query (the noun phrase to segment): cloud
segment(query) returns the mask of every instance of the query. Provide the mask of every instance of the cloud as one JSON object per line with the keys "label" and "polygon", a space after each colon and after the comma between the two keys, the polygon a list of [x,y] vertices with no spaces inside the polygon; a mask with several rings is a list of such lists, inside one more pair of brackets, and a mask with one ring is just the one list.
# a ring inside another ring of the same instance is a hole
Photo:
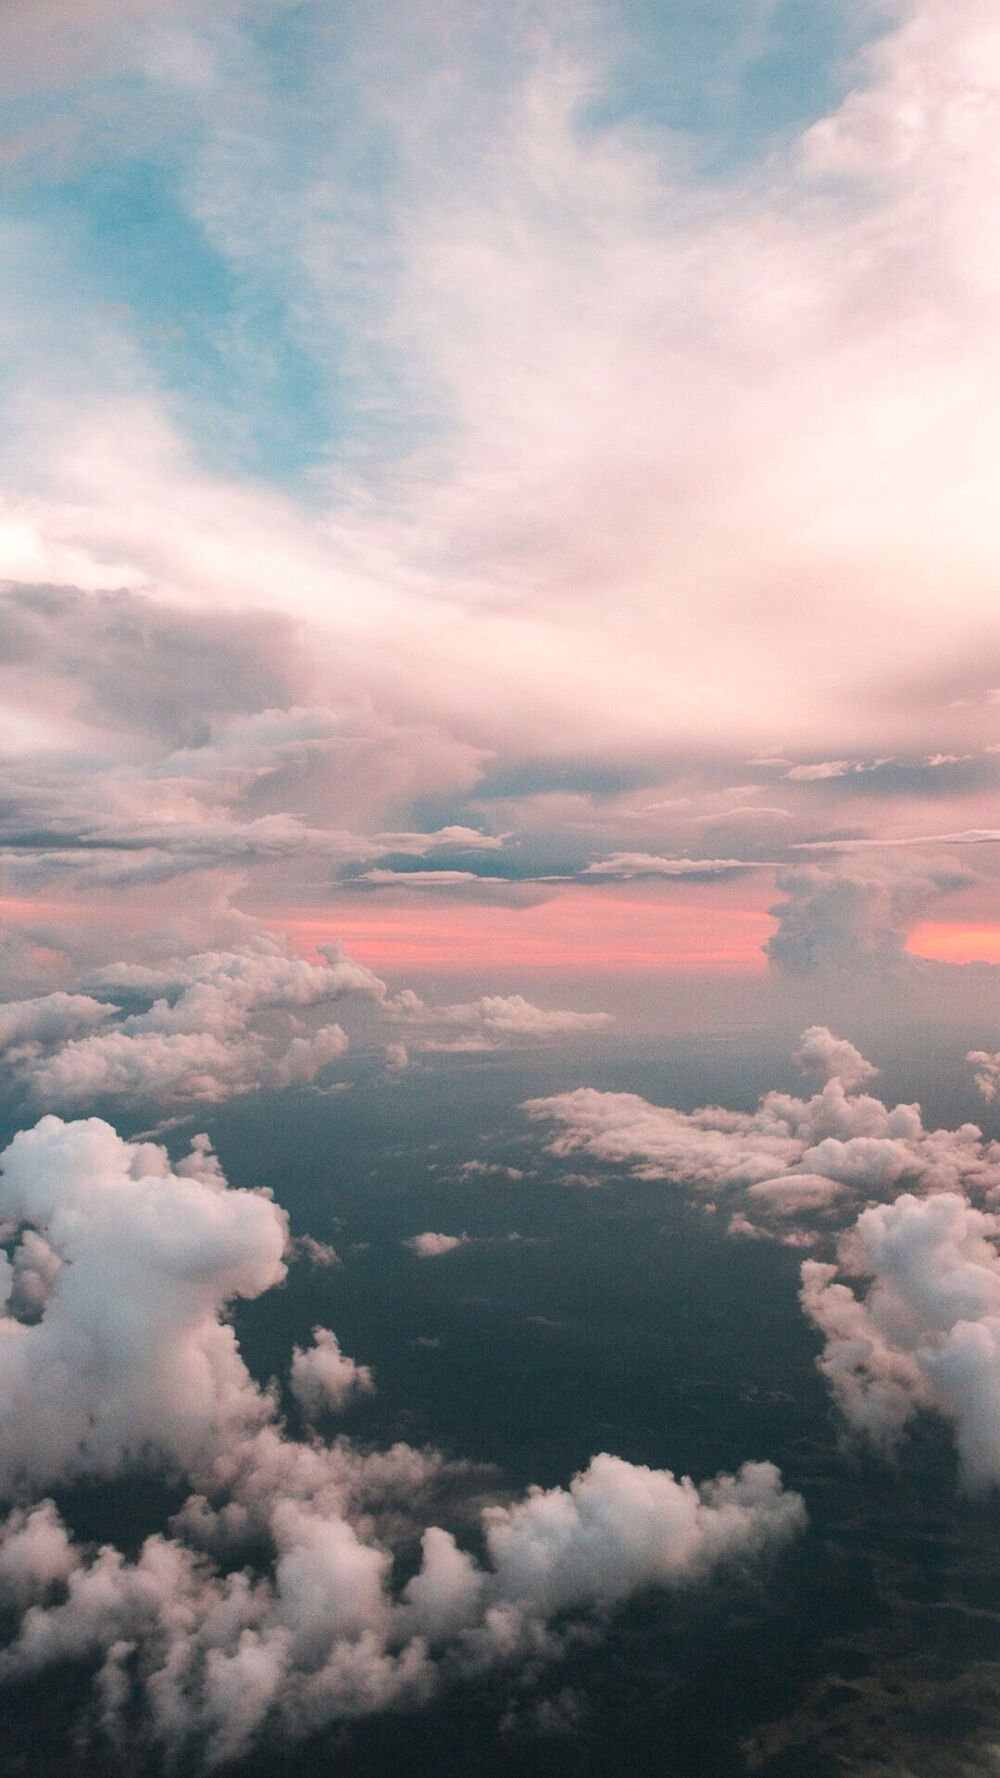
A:
{"label": "cloud", "polygon": [[125,590],[83,597],[75,586],[28,586],[8,583],[0,601],[0,634],[7,692],[35,690],[42,713],[66,717],[59,700],[70,694],[76,714],[96,732],[138,732],[161,741],[168,751],[192,745],[204,733],[206,712],[218,723],[286,702],[299,678],[299,641],[293,621],[272,610],[180,610],[150,595]]}
{"label": "cloud", "polygon": [[[290,955],[280,941],[259,934],[239,950],[199,953],[161,968],[138,964],[107,966],[95,975],[103,993],[118,995],[118,1003],[60,992],[0,1008],[0,1034],[6,1025],[22,1045],[16,1060],[26,1091],[37,1105],[74,1109],[107,1099],[149,1103],[215,1102],[262,1087],[277,1089],[310,1082],[348,1049],[349,1037],[339,1024],[326,1024],[315,1030],[297,1029],[299,1012],[353,995],[380,1004],[387,992],[382,981],[331,944],[321,966]],[[127,1012],[122,1002],[148,999],[144,1011]],[[96,1023],[102,1028],[77,1037],[72,1032]]]}
{"label": "cloud", "polygon": [[266,1070],[264,1055],[258,1046],[236,1046],[208,1033],[147,1033],[136,1036],[117,1029],[101,1037],[76,1040],[30,1070],[30,1092],[37,1103],[71,1109],[110,1099],[169,1105],[188,1101],[212,1103],[259,1085]]}
{"label": "cloud", "polygon": [[475,1002],[433,1005],[408,988],[391,995],[381,978],[346,954],[338,941],[325,941],[317,947],[324,961],[316,964],[292,953],[283,938],[263,932],[249,920],[241,946],[166,958],[153,963],[118,961],[84,973],[83,983],[103,996],[56,991],[23,1001],[0,1003],[0,1045],[7,1043],[10,1076],[23,1099],[40,1108],[75,1112],[113,1101],[167,1109],[189,1103],[216,1103],[257,1090],[279,1090],[311,1083],[350,1049],[350,1036],[341,1023],[315,1024],[315,1010],[340,1002],[368,1009],[362,1032],[381,1039],[388,1069],[399,1072],[414,1051],[486,1051],[603,1030],[612,1022],[609,1014],[542,1008],[519,995],[488,995]]}
{"label": "cloud", "polygon": [[0,1603],[6,1611],[21,1612],[45,1598],[57,1584],[68,1582],[77,1564],[77,1555],[71,1548],[63,1525],[52,1502],[45,1501],[28,1509],[16,1509],[7,1517],[0,1540]]}
{"label": "cloud", "polygon": [[368,1394],[374,1391],[374,1379],[369,1367],[361,1365],[342,1353],[336,1337],[328,1328],[316,1327],[313,1331],[313,1346],[306,1348],[294,1347],[290,1371],[290,1386],[295,1397],[307,1418],[314,1419],[324,1412],[340,1412],[357,1394]]}
{"label": "cloud", "polygon": [[11,1048],[23,1044],[49,1043],[74,1037],[80,1032],[103,1023],[118,1010],[112,1003],[98,1001],[90,996],[56,991],[50,994],[20,1001],[8,1001],[0,1004],[0,1047]]}
{"label": "cloud", "polygon": [[428,1231],[407,1239],[404,1243],[419,1259],[438,1257],[450,1252],[469,1242],[468,1235],[453,1235]]}
{"label": "cloud", "polygon": [[772,1216],[793,1217],[803,1212],[825,1210],[843,1196],[848,1188],[845,1182],[832,1179],[828,1175],[801,1172],[756,1182],[747,1188],[746,1197],[752,1206],[761,1207]]}
{"label": "cloud", "polygon": [[377,836],[378,843],[386,853],[404,854],[420,857],[438,850],[471,851],[495,851],[504,849],[504,838],[483,833],[476,829],[460,825],[450,825],[429,833],[402,832],[381,834]]}
{"label": "cloud", "polygon": [[389,1011],[407,1034],[410,1046],[425,1050],[485,1050],[604,1030],[613,1022],[611,1014],[541,1008],[519,995],[487,995],[474,1002],[439,1006],[429,1005],[411,990],[404,990],[392,999]]}
{"label": "cloud", "polygon": [[[573,881],[709,882],[786,859],[798,847],[815,845],[807,805],[780,811],[731,799],[763,786],[733,785],[730,774],[746,768],[693,754],[683,774],[684,795],[634,796],[634,782],[680,789],[670,765],[623,767],[616,790],[603,788],[609,770],[595,761],[592,787],[573,798],[516,794],[499,802],[486,777],[491,751],[443,721],[414,721],[412,713],[316,677],[317,637],[311,624],[274,612],[251,616],[175,609],[166,601],[130,591],[74,597],[72,590],[12,586],[0,598],[0,629],[7,648],[0,686],[9,706],[11,746],[0,764],[0,841],[8,884],[20,898],[86,896],[136,922],[140,891],[162,890],[152,927],[180,906],[179,879],[229,874],[229,895],[251,886],[250,905],[314,906],[318,875],[337,896],[441,893],[442,897],[511,904],[557,896]],[[690,855],[692,828],[727,823],[727,855],[713,860]],[[421,811],[429,799],[467,817],[427,829],[395,819]],[[561,783],[566,769],[543,753],[535,769],[546,783]],[[496,771],[516,781],[519,767],[501,748]],[[202,899],[190,881],[182,906],[189,922]],[[504,833],[483,832],[503,817]],[[761,825],[770,823],[765,857]]]}
{"label": "cloud", "polygon": [[294,1238],[289,1244],[286,1255],[291,1259],[305,1259],[313,1268],[329,1268],[341,1265],[340,1258],[333,1246],[307,1234]]}
{"label": "cloud", "polygon": [[801,1504],[779,1493],[779,1478],[772,1464],[753,1464],[700,1490],[688,1482],[602,1453],[574,1481],[570,1489],[532,1490],[526,1499],[512,1506],[485,1509],[486,1544],[497,1574],[496,1593],[544,1616],[595,1602],[607,1608],[650,1584],[677,1585],[704,1578],[720,1562],[756,1557],[774,1538],[781,1542],[804,1525]]}
{"label": "cloud", "polygon": [[711,877],[751,868],[745,862],[735,859],[711,859],[665,858],[644,853],[616,852],[607,858],[588,865],[582,875],[609,877],[627,881],[637,877]]}
{"label": "cloud", "polygon": [[127,591],[82,597],[78,589],[13,586],[0,594],[0,636],[4,645],[0,690],[11,715],[0,773],[4,796],[0,833],[10,879],[29,888],[61,882],[112,889],[226,866],[260,871],[279,861],[294,875],[314,873],[320,860],[339,868],[400,851],[410,855],[501,850],[504,842],[461,823],[433,831],[369,831],[420,794],[462,794],[476,781],[478,752],[439,731],[374,712],[368,699],[325,687],[327,702],[304,701],[313,679],[300,627],[279,613],[178,611],[162,600]]}
{"label": "cloud", "polygon": [[401,871],[380,867],[362,873],[350,879],[351,883],[377,888],[430,889],[435,890],[469,886],[508,884],[506,878],[483,876],[477,873],[455,869],[447,869],[420,871]]}
{"label": "cloud", "polygon": [[878,1075],[878,1069],[864,1058],[854,1045],[844,1039],[837,1039],[826,1027],[812,1026],[804,1032],[794,1059],[805,1073],[817,1074],[826,1080],[837,1079],[849,1090]]}
{"label": "cloud", "polygon": [[[805,1101],[777,1092],[765,1093],[752,1114],[707,1107],[689,1114],[651,1104],[635,1095],[582,1089],[526,1103],[528,1116],[557,1125],[548,1150],[559,1157],[582,1153],[592,1161],[642,1179],[669,1179],[725,1215],[728,1234],[835,1250],[836,1262],[811,1258],[802,1263],[802,1305],[826,1341],[818,1362],[850,1433],[871,1443],[883,1456],[893,1456],[915,1415],[938,1414],[953,1428],[963,1485],[972,1491],[1000,1485],[1000,1147],[969,1122],[951,1130],[925,1128],[917,1104],[890,1106],[859,1090],[876,1071],[854,1047],[822,1027],[811,1027],[802,1038],[796,1058],[810,1071],[827,1076],[823,1090]],[[987,1097],[994,1084],[993,1056],[975,1051],[969,1059],[985,1069]]]}
{"label": "cloud", "polygon": [[637,1095],[580,1088],[524,1104],[529,1118],[556,1126],[547,1150],[560,1158],[580,1155],[606,1168],[623,1170],[640,1179],[673,1181],[701,1201],[727,1212],[732,1233],[773,1233],[794,1244],[816,1244],[834,1214],[840,1226],[864,1201],[885,1198],[901,1183],[921,1192],[963,1191],[982,1196],[1000,1192],[1000,1144],[985,1139],[976,1124],[962,1124],[956,1130],[925,1128],[918,1104],[888,1105],[859,1089],[878,1071],[849,1043],[822,1027],[810,1027],[802,1036],[796,1059],[809,1071],[827,1077],[823,1089],[806,1100],[775,1091],[765,1093],[750,1114],[710,1105],[689,1113],[653,1104]]}
{"label": "cloud", "polygon": [[2,1492],[45,1489],[80,1475],[114,1475],[124,1466],[152,1460],[169,1470],[188,1470],[203,1449],[261,1418],[261,1409],[241,1361],[232,1329],[220,1322],[221,1309],[235,1297],[256,1297],[285,1277],[286,1218],[268,1195],[220,1189],[219,1176],[199,1149],[173,1173],[161,1148],[123,1143],[109,1126],[96,1119],[70,1125],[50,1116],[15,1137],[2,1156],[0,1215],[39,1230],[58,1262],[40,1320],[29,1324],[8,1316],[0,1322],[3,1420],[7,1429],[0,1466]]}
{"label": "cloud", "polygon": [[547,1145],[558,1156],[580,1153],[609,1166],[626,1165],[641,1177],[673,1178],[692,1187],[713,1187],[725,1183],[748,1183],[772,1176],[776,1169],[801,1157],[802,1144],[785,1119],[766,1110],[758,1118],[709,1108],[691,1115],[652,1105],[637,1095],[580,1088],[559,1095],[527,1101],[524,1108],[532,1119],[554,1121],[558,1132]]}
{"label": "cloud", "polygon": [[[93,1672],[101,1733],[144,1754],[213,1767],[243,1755],[258,1741],[292,1739],[384,1708],[418,1706],[452,1676],[507,1662],[558,1656],[568,1614],[602,1615],[643,1587],[690,1587],[768,1556],[801,1531],[805,1508],[770,1464],[754,1464],[702,1486],[601,1453],[564,1489],[539,1490],[482,1511],[483,1560],[461,1547],[447,1527],[429,1522],[443,1460],[399,1444],[381,1453],[289,1434],[278,1414],[276,1387],[261,1390],[246,1369],[227,1310],[234,1299],[257,1297],[283,1280],[288,1223],[268,1193],[231,1189],[203,1138],[176,1164],[154,1143],[127,1143],[99,1119],[69,1124],[51,1116],[17,1136],[0,1158],[0,1213],[59,1260],[29,1319],[10,1310],[14,1265],[3,1258],[7,1311],[0,1318],[0,1407],[5,1425],[0,1488],[11,1509],[0,1529],[0,1595],[9,1614],[0,1678],[14,1684],[66,1663],[85,1662]],[[147,1536],[137,1557],[78,1544],[44,1491],[76,1480],[141,1472],[159,1472],[192,1491],[167,1528]],[[291,1354],[289,1386],[308,1420],[371,1390],[371,1372],[343,1354],[333,1332],[321,1327]],[[392,1582],[394,1558],[420,1532],[423,1560],[401,1591]]]}
{"label": "cloud", "polygon": [[940,1413],[953,1427],[964,1486],[976,1490],[1000,1484],[1000,1259],[996,1243],[1000,1222],[996,1215],[973,1207],[965,1196],[946,1191],[922,1200],[905,1193],[892,1204],[866,1209],[841,1244],[840,1269],[850,1277],[870,1280],[859,1295],[840,1280],[837,1265],[808,1261],[803,1265],[803,1307],[826,1338],[819,1363],[849,1428],[889,1456],[897,1448],[904,1430],[919,1410]]}
{"label": "cloud", "polygon": [[802,782],[824,781],[834,778],[840,778],[853,769],[852,762],[845,760],[835,760],[809,764],[801,764],[793,767],[784,775],[790,780]]}
{"label": "cloud", "polygon": [[818,850],[844,852],[876,850],[889,850],[895,847],[924,847],[930,845],[990,845],[1000,842],[1000,829],[982,828],[940,834],[915,834],[904,837],[884,836],[864,838],[847,837],[796,843],[792,850]]}
{"label": "cloud", "polygon": [[771,963],[792,975],[879,970],[889,975],[921,966],[906,953],[906,928],[941,896],[974,882],[975,878],[950,860],[918,860],[902,865],[886,860],[873,861],[867,868],[824,868],[813,866],[781,870],[775,881],[787,898],[769,910],[778,921],[778,929],[763,947]]}
{"label": "cloud", "polygon": [[[281,847],[298,890],[315,881],[316,849],[385,835],[417,858],[424,828],[461,848],[484,850],[476,780],[542,769],[557,788],[584,754],[608,777],[654,784],[701,821],[724,759],[783,758],[791,824],[811,775],[884,755],[960,759],[982,743],[997,666],[991,655],[996,359],[989,310],[996,120],[985,0],[924,0],[891,30],[826,120],[719,165],[628,100],[629,39],[612,7],[496,15],[481,34],[461,8],[445,34],[431,8],[379,31],[362,10],[334,34],[319,7],[299,22],[316,80],[273,80],[274,40],[237,6],[112,31],[133,80],[114,83],[116,158],[150,171],[151,232],[170,250],[162,207],[200,243],[224,299],[168,364],[151,343],[163,295],[112,247],[67,234],[47,195],[72,168],[88,223],[108,164],[87,87],[60,92],[50,130],[19,170],[29,227],[14,230],[13,346],[2,540],[38,585],[11,589],[2,651],[12,731],[48,738],[18,757],[16,823],[33,869],[97,872],[93,851],[148,845],[150,871],[230,854],[262,885]],[[606,795],[595,795],[581,857],[687,858],[692,829],[658,818],[638,832]],[[304,457],[262,470],[240,453],[248,437],[287,429],[313,388],[317,428]],[[377,129],[390,172],[374,189],[357,180],[358,146]],[[294,403],[257,366],[287,351],[302,370]],[[54,266],[70,266],[75,328],[70,336]],[[832,649],[815,609],[839,612],[838,646]],[[747,802],[721,817],[746,827],[763,819]]]}
{"label": "cloud", "polygon": [[975,1066],[974,1081],[988,1104],[992,1104],[1000,1092],[1000,1052],[992,1053],[981,1051],[971,1051],[966,1059]]}

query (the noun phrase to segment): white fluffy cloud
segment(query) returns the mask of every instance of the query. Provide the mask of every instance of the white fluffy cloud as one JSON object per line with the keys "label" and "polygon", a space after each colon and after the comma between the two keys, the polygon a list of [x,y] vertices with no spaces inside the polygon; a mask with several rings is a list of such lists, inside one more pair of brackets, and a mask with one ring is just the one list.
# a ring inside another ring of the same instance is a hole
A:
{"label": "white fluffy cloud", "polygon": [[287,1219],[268,1196],[226,1190],[200,1150],[173,1172],[159,1147],[126,1144],[100,1119],[70,1124],[51,1116],[16,1137],[4,1153],[0,1178],[0,1216],[40,1232],[58,1263],[39,1319],[29,1324],[7,1314],[0,1322],[0,1413],[6,1428],[0,1472],[3,1492],[44,1489],[81,1474],[113,1475],[126,1464],[152,1460],[169,1469],[188,1470],[201,1451],[259,1413],[231,1328],[219,1321],[224,1304],[236,1297],[255,1297],[283,1278]]}
{"label": "white fluffy cloud", "polygon": [[469,1237],[465,1235],[454,1235],[431,1231],[426,1231],[406,1240],[405,1245],[420,1259],[439,1257],[467,1244]]}
{"label": "white fluffy cloud", "polygon": [[595,1601],[608,1607],[647,1585],[687,1583],[709,1574],[720,1559],[756,1556],[775,1537],[782,1541],[803,1523],[801,1503],[780,1492],[778,1473],[770,1463],[748,1464],[735,1476],[726,1476],[699,1490],[690,1482],[603,1454],[572,1482],[570,1489],[533,1490],[515,1506],[487,1508],[485,1515],[487,1546],[497,1572],[495,1591],[513,1605],[530,1607],[545,1616]]}
{"label": "white fluffy cloud", "polygon": [[[966,1123],[953,1130],[925,1128],[918,1104],[889,1105],[858,1089],[877,1072],[852,1044],[815,1025],[804,1033],[796,1056],[803,1068],[826,1077],[823,1089],[806,1100],[775,1091],[765,1093],[752,1114],[711,1106],[688,1113],[652,1104],[637,1095],[583,1088],[525,1103],[530,1118],[557,1125],[547,1147],[556,1156],[578,1155],[645,1179],[672,1179],[704,1199],[716,1200],[732,1214],[732,1233],[765,1232],[773,1218],[779,1237],[799,1243],[809,1238],[810,1219],[817,1239],[829,1211],[839,1218],[867,1200],[885,1197],[901,1182],[924,1193],[957,1190],[984,1196],[1000,1192],[1000,1144],[984,1138],[978,1126]],[[787,1228],[793,1214],[805,1218],[802,1228]]]}
{"label": "white fluffy cloud", "polygon": [[637,877],[682,878],[686,876],[709,877],[749,868],[742,860],[729,858],[693,859],[687,857],[671,858],[637,852],[620,851],[587,866],[584,875],[594,877],[606,877],[627,881]]}
{"label": "white fluffy cloud", "polygon": [[969,1053],[967,1060],[974,1065],[974,1081],[988,1104],[992,1104],[1000,1093],[1000,1052],[973,1051]]}
{"label": "white fluffy cloud", "polygon": [[50,1043],[75,1037],[81,1032],[103,1023],[118,1010],[112,1003],[98,1001],[91,996],[57,991],[51,994],[20,1001],[8,1001],[0,1006],[0,1047],[9,1049],[22,1044]]}
{"label": "white fluffy cloud", "polygon": [[826,1027],[812,1026],[804,1032],[794,1058],[804,1072],[819,1075],[826,1080],[837,1079],[849,1090],[857,1087],[878,1074],[878,1069],[863,1057],[856,1047],[847,1040],[836,1038]]}
{"label": "white fluffy cloud", "polygon": [[[241,1754],[263,1733],[293,1736],[388,1706],[419,1704],[453,1672],[560,1651],[559,1614],[604,1612],[643,1586],[688,1586],[780,1547],[802,1527],[805,1510],[769,1464],[752,1464],[703,1487],[602,1454],[565,1489],[539,1490],[483,1513],[486,1562],[477,1562],[444,1527],[423,1523],[423,1564],[401,1594],[392,1587],[393,1545],[441,1468],[441,1459],[406,1448],[360,1453],[347,1440],[292,1439],[279,1418],[275,1393],[258,1388],[247,1371],[225,1309],[234,1297],[256,1297],[283,1278],[287,1220],[268,1194],[229,1189],[204,1138],[176,1165],[154,1144],[124,1142],[100,1119],[70,1124],[50,1116],[17,1136],[1,1158],[0,1212],[17,1230],[13,1258],[3,1257],[4,1314],[0,1315],[0,1409],[5,1427],[0,1488],[13,1508],[0,1530],[0,1597],[16,1624],[0,1656],[0,1677],[13,1682],[69,1660],[94,1663],[103,1731],[184,1759],[217,1764]],[[147,1538],[137,1559],[76,1544],[44,1490],[82,1477],[126,1474],[145,1466],[187,1482],[191,1495],[168,1529]],[[291,1355],[289,1386],[308,1420],[372,1389],[371,1371],[343,1354],[333,1333],[322,1327]],[[18,1304],[14,1289],[19,1259],[33,1240],[45,1250],[28,1254],[38,1287],[31,1302]]]}
{"label": "white fluffy cloud", "polygon": [[57,992],[0,1004],[0,1047],[6,1047],[11,1076],[34,1107],[74,1113],[112,1102],[167,1108],[186,1103],[214,1103],[261,1088],[274,1090],[310,1083],[349,1049],[349,1035],[340,1023],[309,1024],[307,1014],[336,1002],[363,1003],[384,1033],[383,1050],[389,1070],[405,1068],[409,1047],[417,1051],[481,1051],[546,1041],[607,1028],[611,1015],[539,1007],[520,995],[492,995],[470,1003],[433,1005],[406,988],[391,997],[384,982],[332,941],[318,947],[325,961],[316,964],[292,953],[285,942],[246,920],[247,930],[239,947],[199,952],[158,963],[120,962],[89,972],[82,984],[100,994]]}
{"label": "white fluffy cloud", "polygon": [[429,1005],[411,990],[404,990],[389,1003],[388,1011],[407,1035],[409,1047],[420,1050],[474,1051],[498,1048],[603,1030],[613,1023],[612,1015],[602,1012],[589,1013],[540,1007],[519,995],[487,995],[474,1002],[445,1005]]}
{"label": "white fluffy cloud", "polygon": [[[636,1096],[583,1089],[527,1103],[528,1115],[557,1125],[549,1150],[559,1156],[577,1154],[641,1178],[671,1179],[727,1214],[730,1235],[775,1238],[793,1247],[821,1245],[836,1252],[836,1262],[811,1258],[803,1262],[801,1301],[826,1341],[819,1362],[849,1431],[891,1456],[917,1412],[936,1412],[953,1427],[964,1486],[974,1490],[1000,1485],[1000,1145],[971,1123],[952,1129],[925,1129],[918,1105],[889,1106],[859,1089],[877,1072],[854,1045],[815,1025],[804,1032],[796,1057],[803,1067],[826,1078],[822,1091],[805,1100],[770,1091],[750,1115],[712,1106],[689,1114],[650,1104]],[[995,1056],[972,1052],[987,1099],[995,1086]]]}
{"label": "white fluffy cloud", "polygon": [[[169,1105],[184,1101],[213,1102],[260,1087],[279,1088],[308,1082],[348,1049],[348,1035],[338,1023],[326,1024],[314,1030],[301,1024],[300,1013],[353,995],[379,1005],[386,997],[385,985],[333,945],[322,965],[291,955],[280,941],[257,933],[241,949],[198,953],[163,967],[124,963],[102,969],[90,984],[115,1001],[61,992],[0,1006],[0,1034],[17,1047],[12,1060],[34,1104],[73,1111],[105,1100]],[[125,1007],[146,999],[146,1010],[129,1012]]]}
{"label": "white fluffy cloud", "polygon": [[[892,1204],[867,1208],[841,1242],[839,1266],[812,1260],[804,1262],[802,1300],[807,1313],[825,1335],[825,1349],[819,1362],[849,1427],[887,1454],[895,1448],[907,1423],[921,1409],[941,1413],[953,1426],[964,1485],[977,1490],[1000,1482],[1000,1219],[953,1192],[941,1192],[922,1200],[905,1193]],[[840,1274],[864,1281],[860,1295],[841,1279]]]}
{"label": "white fluffy cloud", "polygon": [[357,1394],[370,1394],[374,1389],[374,1378],[369,1367],[358,1364],[342,1352],[335,1334],[324,1326],[313,1329],[313,1345],[307,1348],[294,1347],[290,1371],[290,1383],[292,1391],[307,1417],[314,1418],[324,1412],[340,1412]]}

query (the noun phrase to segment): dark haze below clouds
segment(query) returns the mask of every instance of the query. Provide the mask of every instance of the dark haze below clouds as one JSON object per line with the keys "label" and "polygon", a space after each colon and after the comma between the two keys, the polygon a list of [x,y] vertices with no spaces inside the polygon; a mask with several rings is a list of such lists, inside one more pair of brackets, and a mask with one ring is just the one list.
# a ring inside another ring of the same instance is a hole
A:
{"label": "dark haze below clouds", "polygon": [[[550,1160],[514,1109],[527,1090],[564,1091],[581,1081],[577,1052],[525,1063],[502,1057],[443,1063],[384,1092],[364,1085],[332,1098],[288,1095],[214,1109],[206,1121],[225,1168],[245,1185],[277,1182],[295,1234],[337,1244],[341,1267],[294,1266],[289,1286],[237,1311],[240,1346],[258,1378],[282,1371],[292,1341],[304,1342],[317,1319],[335,1325],[345,1348],[375,1367],[379,1391],[350,1410],[344,1427],[362,1442],[427,1441],[477,1464],[489,1492],[557,1482],[598,1448],[614,1448],[631,1460],[707,1474],[766,1451],[808,1498],[811,1529],[767,1577],[670,1598],[646,1596],[623,1610],[600,1645],[572,1645],[562,1662],[466,1684],[431,1707],[334,1731],[312,1744],[239,1762],[241,1778],[277,1772],[307,1778],[335,1764],[351,1778],[387,1778],[403,1764],[513,1778],[535,1771],[625,1775],[650,1765],[663,1772],[826,1778],[848,1760],[893,1759],[920,1778],[980,1769],[976,1749],[995,1729],[1000,1639],[982,1619],[1000,1580],[982,1537],[989,1506],[956,1502],[954,1455],[929,1424],[890,1474],[863,1455],[844,1455],[815,1358],[819,1343],[795,1303],[798,1255],[771,1244],[725,1241],[670,1183],[617,1181],[594,1189],[563,1183],[568,1164]],[[799,1084],[774,1041],[639,1045],[593,1057],[588,1079],[603,1089],[656,1094],[683,1108],[710,1101],[750,1108],[762,1089]],[[117,1772],[113,1758],[65,1751],[67,1716],[81,1701],[71,1679],[5,1699],[4,1764],[13,1772]],[[164,1498],[142,1482],[125,1490],[62,1490],[58,1499],[85,1536],[136,1536],[160,1521]],[[956,1121],[976,1108],[966,1073],[899,1051],[879,1056],[885,1095],[923,1096],[934,1113]],[[470,1244],[439,1259],[416,1261],[401,1243],[421,1228],[464,1231]]]}

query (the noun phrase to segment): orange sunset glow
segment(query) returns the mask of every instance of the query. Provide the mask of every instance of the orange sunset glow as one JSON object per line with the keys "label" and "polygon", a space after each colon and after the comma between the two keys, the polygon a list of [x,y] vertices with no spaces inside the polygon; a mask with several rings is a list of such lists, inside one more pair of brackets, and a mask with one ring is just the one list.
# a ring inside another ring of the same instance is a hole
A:
{"label": "orange sunset glow", "polygon": [[975,962],[1000,963],[1000,927],[983,925],[969,926],[956,925],[940,922],[926,922],[914,928],[909,935],[907,949],[916,956],[954,964],[962,964]]}
{"label": "orange sunset glow", "polygon": [[766,966],[761,947],[775,927],[765,908],[772,894],[761,886],[750,906],[746,886],[740,885],[739,902],[733,889],[717,889],[702,899],[667,902],[650,894],[601,894],[589,889],[572,889],[552,900],[527,908],[462,904],[414,906],[343,905],[323,916],[270,917],[267,924],[287,932],[296,949],[307,955],[335,936],[343,940],[349,952],[376,970],[461,970],[512,966],[538,970],[669,971],[674,969],[758,973]]}

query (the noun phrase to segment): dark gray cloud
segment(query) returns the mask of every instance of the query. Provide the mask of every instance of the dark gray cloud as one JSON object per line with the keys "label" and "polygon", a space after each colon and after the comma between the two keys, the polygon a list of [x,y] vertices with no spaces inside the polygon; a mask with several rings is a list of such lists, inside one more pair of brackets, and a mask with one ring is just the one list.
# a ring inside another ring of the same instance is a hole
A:
{"label": "dark gray cloud", "polygon": [[779,871],[776,882],[786,898],[770,910],[778,921],[778,930],[764,945],[771,963],[793,974],[887,971],[891,973],[920,966],[906,951],[907,928],[915,918],[943,897],[976,881],[974,875],[953,860],[902,858],[897,854],[884,861],[874,858],[832,867],[809,865]]}
{"label": "dark gray cloud", "polygon": [[87,595],[72,587],[30,587],[7,584],[0,597],[0,659],[6,684],[18,678],[41,681],[41,698],[54,680],[67,682],[49,693],[61,713],[68,707],[86,718],[120,724],[126,731],[147,734],[176,748],[207,740],[206,720],[213,714],[248,712],[289,703],[301,671],[297,626],[276,613],[179,611],[143,594],[127,591]]}

